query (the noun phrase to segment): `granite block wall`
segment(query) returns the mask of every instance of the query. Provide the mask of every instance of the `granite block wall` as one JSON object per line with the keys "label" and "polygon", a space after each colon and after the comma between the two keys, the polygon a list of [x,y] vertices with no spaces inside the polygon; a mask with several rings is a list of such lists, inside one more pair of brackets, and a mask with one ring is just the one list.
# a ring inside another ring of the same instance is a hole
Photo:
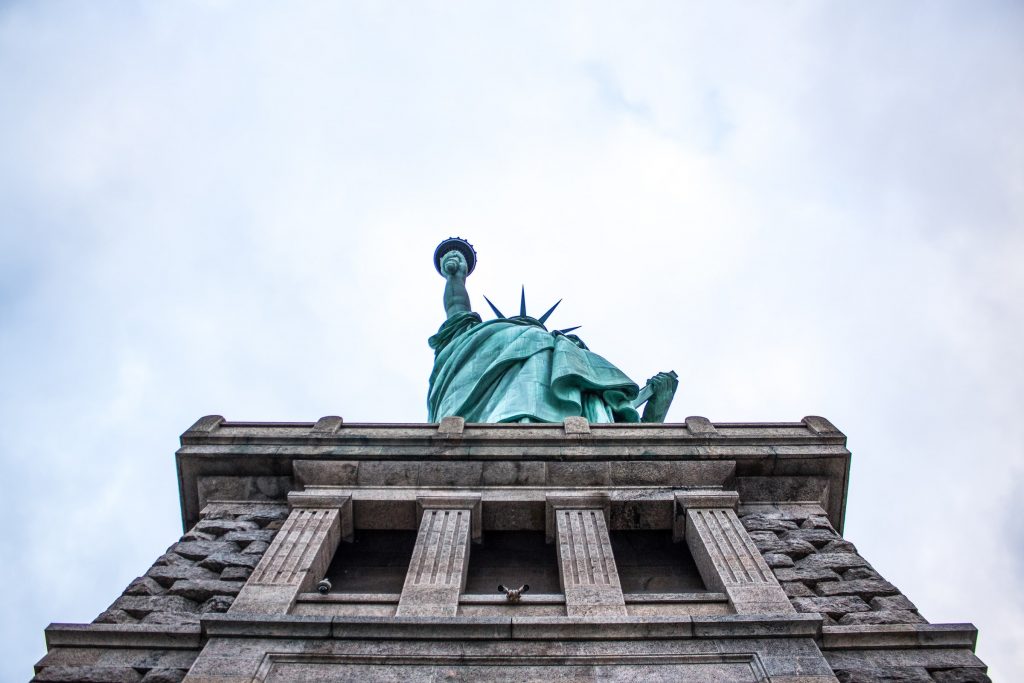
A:
{"label": "granite block wall", "polygon": [[[107,608],[93,622],[110,631],[91,632],[87,643],[63,642],[49,648],[49,652],[37,665],[35,681],[66,681],[167,683],[181,681],[198,655],[202,641],[198,619],[203,613],[226,612],[288,515],[286,505],[241,503],[208,505],[198,523],[170,547]],[[804,506],[779,507],[768,510],[757,506],[739,511],[741,521],[797,611],[822,614],[826,630],[869,630],[928,624],[910,600],[875,571],[851,543],[838,535],[823,512]],[[961,648],[831,648],[823,643],[822,652],[841,683],[892,681],[947,683],[979,683],[991,680],[971,651]]]}
{"label": "granite block wall", "polygon": [[[820,614],[826,627],[928,623],[915,606],[898,588],[884,579],[858,552],[856,547],[837,533],[823,512],[815,513],[806,508],[795,507],[764,511],[740,511],[740,519],[797,611]],[[826,652],[824,652],[840,683],[877,683],[885,681],[899,681],[909,683],[981,683],[991,681],[983,669],[971,666],[956,666],[956,657],[946,660],[940,656],[927,660],[892,653],[889,657],[863,656],[855,652]]]}
{"label": "granite block wall", "polygon": [[85,647],[67,646],[51,647],[49,652],[36,666],[35,682],[80,681],[92,683],[175,683],[182,680],[198,654],[200,648],[145,646],[146,642],[194,633],[198,645],[200,615],[211,612],[226,612],[289,513],[285,505],[227,504],[209,506],[198,523],[160,556],[143,575],[133,580],[116,600],[94,620],[94,624],[117,625],[109,633],[109,645],[97,646],[94,641]]}

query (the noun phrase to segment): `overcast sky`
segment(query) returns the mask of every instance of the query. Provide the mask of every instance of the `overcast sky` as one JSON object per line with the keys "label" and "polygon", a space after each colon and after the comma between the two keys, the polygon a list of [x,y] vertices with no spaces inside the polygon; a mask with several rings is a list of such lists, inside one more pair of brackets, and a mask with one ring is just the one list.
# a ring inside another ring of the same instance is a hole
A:
{"label": "overcast sky", "polygon": [[1015,498],[1024,483],[1024,267],[1024,6],[1016,2],[528,3],[7,2],[0,6],[0,441],[7,529],[0,539],[0,679],[24,680],[43,651],[47,622],[90,622],[181,533],[173,454],[181,432],[205,413],[241,420],[423,421],[432,354],[425,341],[443,321],[442,280],[430,265],[433,247],[457,233],[476,244],[480,265],[468,282],[475,309],[515,307],[521,283],[535,314],[564,297],[551,323],[582,326],[580,337],[638,381],[673,368],[682,381],[668,421],[701,414],[715,421],[792,421],[823,414],[847,434],[854,455],[845,535],[934,622],[974,622],[981,630],[977,652],[1005,681],[1024,668],[1024,532]]}

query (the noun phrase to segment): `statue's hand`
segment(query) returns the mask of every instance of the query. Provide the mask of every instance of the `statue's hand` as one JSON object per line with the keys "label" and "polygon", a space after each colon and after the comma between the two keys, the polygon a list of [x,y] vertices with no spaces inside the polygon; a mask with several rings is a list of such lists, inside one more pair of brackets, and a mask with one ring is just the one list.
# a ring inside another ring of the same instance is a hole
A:
{"label": "statue's hand", "polygon": [[674,374],[664,372],[659,372],[647,381],[652,387],[655,396],[664,396],[673,397],[678,385],[678,380]]}
{"label": "statue's hand", "polygon": [[647,401],[642,417],[642,421],[647,423],[664,421],[678,386],[678,379],[674,372],[660,372],[647,381],[653,391],[651,398]]}
{"label": "statue's hand", "polygon": [[465,278],[468,272],[468,265],[465,258],[462,253],[456,250],[453,250],[446,253],[443,257],[441,261],[442,270],[449,279],[454,277],[459,278]]}

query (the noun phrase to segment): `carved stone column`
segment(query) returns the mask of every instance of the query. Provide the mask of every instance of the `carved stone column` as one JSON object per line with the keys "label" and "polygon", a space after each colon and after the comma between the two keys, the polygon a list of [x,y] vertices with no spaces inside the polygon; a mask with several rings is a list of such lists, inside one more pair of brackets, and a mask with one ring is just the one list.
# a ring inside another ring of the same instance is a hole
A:
{"label": "carved stone column", "polygon": [[609,504],[606,496],[583,496],[547,497],[548,537],[555,542],[560,571],[560,580],[565,597],[567,616],[627,616],[620,582],[611,546],[607,523]]}
{"label": "carved stone column", "polygon": [[684,537],[705,583],[709,589],[726,593],[737,614],[791,614],[795,611],[777,580],[739,520],[735,512],[738,501],[738,493],[714,490],[680,492],[676,494],[675,535],[677,539]]}
{"label": "carved stone column", "polygon": [[419,531],[397,611],[397,616],[456,616],[461,593],[465,586],[470,552],[470,539],[479,540],[481,532],[480,496],[466,497],[441,497],[421,498],[417,501],[421,511]]}
{"label": "carved stone column", "polygon": [[313,591],[315,585],[324,575],[343,536],[350,539],[352,532],[352,502],[349,493],[320,493],[294,492],[288,495],[292,511],[230,608],[230,613],[288,614],[299,593]]}

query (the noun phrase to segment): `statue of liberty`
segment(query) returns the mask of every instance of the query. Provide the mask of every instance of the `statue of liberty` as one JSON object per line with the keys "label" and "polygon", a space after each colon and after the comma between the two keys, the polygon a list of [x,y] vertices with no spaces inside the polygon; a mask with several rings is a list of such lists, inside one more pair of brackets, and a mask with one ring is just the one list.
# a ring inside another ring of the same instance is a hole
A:
{"label": "statue of liberty", "polygon": [[[428,391],[428,420],[435,423],[447,416],[462,416],[467,422],[486,423],[509,422],[561,422],[568,416],[582,416],[592,423],[631,422],[663,422],[678,384],[675,372],[659,373],[650,379],[643,390],[609,361],[591,351],[576,334],[568,334],[579,327],[550,331],[544,325],[560,301],[538,319],[527,315],[524,290],[518,316],[506,317],[485,297],[497,318],[485,321],[471,309],[465,280],[477,265],[474,247],[460,238],[450,238],[439,245],[434,255],[435,266],[446,279],[444,302],[447,319],[428,341],[436,353]],[[637,407],[646,402],[641,417]]]}

